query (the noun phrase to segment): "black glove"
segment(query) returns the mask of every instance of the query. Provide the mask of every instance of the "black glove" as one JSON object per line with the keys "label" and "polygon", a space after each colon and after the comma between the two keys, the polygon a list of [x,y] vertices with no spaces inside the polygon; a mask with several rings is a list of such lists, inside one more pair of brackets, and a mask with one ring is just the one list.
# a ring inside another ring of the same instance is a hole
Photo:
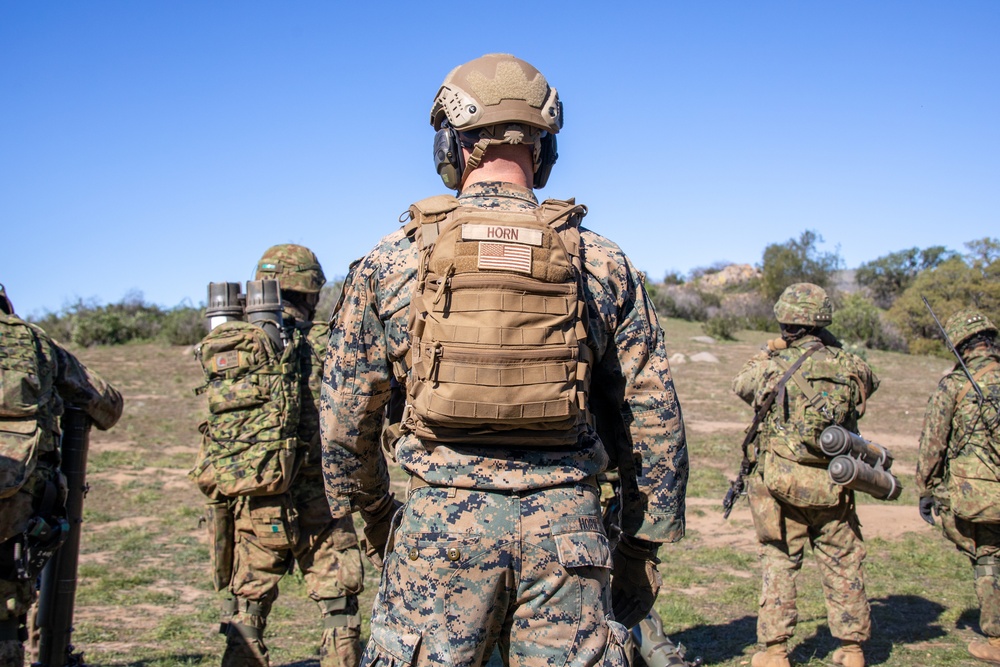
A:
{"label": "black glove", "polygon": [[375,503],[361,510],[361,515],[364,521],[364,538],[361,543],[370,562],[377,570],[382,571],[384,556],[391,532],[393,517],[402,504],[390,493]]}
{"label": "black glove", "polygon": [[930,496],[919,498],[919,510],[921,518],[930,525],[935,525],[935,521],[932,515],[938,513],[937,509],[934,504],[934,498]]}
{"label": "black glove", "polygon": [[660,561],[657,557],[658,544],[635,538],[623,534],[620,539],[613,555],[613,568],[611,581],[612,603],[615,620],[630,629],[637,624],[651,611],[662,582],[657,566]]}

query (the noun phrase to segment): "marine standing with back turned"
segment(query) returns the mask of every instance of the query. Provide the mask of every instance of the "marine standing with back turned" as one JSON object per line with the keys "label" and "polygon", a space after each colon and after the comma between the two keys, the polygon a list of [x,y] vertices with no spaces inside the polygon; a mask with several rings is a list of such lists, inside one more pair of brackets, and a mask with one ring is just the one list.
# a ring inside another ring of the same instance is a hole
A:
{"label": "marine standing with back turned", "polygon": [[[497,645],[506,663],[524,665],[624,665],[625,624],[637,623],[652,606],[661,581],[656,569],[658,545],[682,538],[688,461],[682,419],[668,365],[663,336],[638,273],[616,244],[578,225],[586,210],[571,201],[537,201],[532,188],[543,187],[556,156],[554,135],[562,128],[562,105],[555,90],[533,66],[510,55],[492,53],[455,68],[440,87],[431,111],[437,171],[459,197],[437,196],[412,205],[406,227],[386,237],[351,270],[334,316],[321,405],[327,492],[335,515],[363,514],[369,554],[384,570],[374,609],[364,664],[479,666]],[[387,453],[411,476],[403,507],[390,492],[386,458],[380,446],[381,424],[394,379],[407,391],[400,436]],[[597,474],[616,464],[625,486],[620,523],[623,534],[613,555],[602,525]]]}
{"label": "marine standing with back turned", "polygon": [[761,600],[757,626],[758,641],[766,646],[752,657],[751,667],[788,667],[787,641],[793,634],[797,619],[795,583],[807,544],[812,547],[822,575],[830,631],[843,645],[833,653],[833,664],[849,667],[864,667],[865,662],[861,644],[870,637],[869,605],[865,592],[862,564],[866,553],[854,504],[854,492],[831,482],[826,469],[829,460],[817,446],[821,431],[835,423],[855,433],[867,399],[878,388],[879,380],[863,360],[841,348],[824,328],[832,322],[832,304],[823,289],[808,282],[788,286],[773,308],[781,329],[781,337],[768,342],[768,348],[749,360],[733,380],[733,391],[759,413],[756,467],[749,480],[750,507],[758,539],[763,572]]}
{"label": "marine standing with back turned", "polygon": [[972,641],[967,648],[974,657],[992,664],[1000,664],[1000,505],[1000,356],[996,341],[998,329],[986,315],[975,309],[964,309],[952,316],[945,325],[945,332],[959,357],[954,369],[943,378],[929,400],[925,413],[916,476],[922,518],[933,526],[935,513],[939,516],[943,533],[971,561],[980,609],[980,627],[987,640]]}
{"label": "marine standing with back turned", "polygon": [[60,470],[60,417],[69,403],[84,411],[100,430],[108,430],[119,420],[123,409],[123,399],[119,392],[38,328],[17,317],[2,285],[0,285],[0,667],[22,667],[28,610],[36,595],[37,563],[23,561],[37,546],[45,550],[46,544],[33,544],[34,540],[47,535],[50,542],[58,542],[61,523],[65,521],[66,481]]}
{"label": "marine standing with back turned", "polygon": [[280,288],[283,327],[296,332],[288,345],[298,345],[292,356],[298,387],[297,441],[303,458],[287,491],[277,495],[243,496],[227,500],[234,519],[234,537],[231,578],[228,584],[230,620],[222,625],[227,637],[222,667],[265,667],[270,663],[263,635],[271,608],[278,595],[278,583],[296,562],[304,577],[310,598],[317,603],[325,625],[320,646],[320,667],[358,667],[360,655],[360,619],[357,596],[363,588],[363,571],[356,533],[350,517],[332,518],[326,498],[322,479],[318,406],[323,363],[330,331],[327,324],[313,321],[325,277],[314,252],[300,245],[284,244],[270,247],[259,260],[254,280],[277,280]]}

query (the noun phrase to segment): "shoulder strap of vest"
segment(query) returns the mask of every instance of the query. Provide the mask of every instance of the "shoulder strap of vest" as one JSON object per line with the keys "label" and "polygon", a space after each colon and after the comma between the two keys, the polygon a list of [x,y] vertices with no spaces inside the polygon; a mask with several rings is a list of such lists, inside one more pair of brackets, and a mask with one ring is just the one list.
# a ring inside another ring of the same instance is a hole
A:
{"label": "shoulder strap of vest", "polygon": [[571,198],[567,200],[549,199],[544,200],[535,212],[539,221],[554,229],[563,240],[566,250],[570,253],[572,260],[578,271],[582,274],[582,264],[580,260],[580,222],[588,211],[586,206],[575,203],[575,199]]}
{"label": "shoulder strap of vest", "polygon": [[438,234],[438,224],[451,212],[460,206],[458,199],[452,195],[435,195],[412,204],[409,208],[409,220],[404,227],[405,233],[412,238],[415,234],[421,245],[427,245],[433,243]]}
{"label": "shoulder strap of vest", "polygon": [[[784,374],[772,391],[771,394],[780,405],[784,405],[785,401],[786,384],[791,379],[803,392],[808,400],[812,403],[812,399],[810,398],[811,388],[808,383],[802,376],[800,370],[805,361],[815,353],[826,348],[822,343],[816,343],[804,349],[803,353],[791,366],[786,369]],[[784,369],[784,365],[779,357],[774,360],[779,367]]]}

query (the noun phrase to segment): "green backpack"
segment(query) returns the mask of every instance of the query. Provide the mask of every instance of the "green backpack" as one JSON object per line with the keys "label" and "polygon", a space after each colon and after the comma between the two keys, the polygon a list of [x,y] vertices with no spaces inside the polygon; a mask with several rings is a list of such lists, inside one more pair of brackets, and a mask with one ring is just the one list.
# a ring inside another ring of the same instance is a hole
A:
{"label": "green backpack", "polygon": [[949,453],[950,459],[946,474],[951,508],[955,515],[974,523],[1000,523],[1000,450],[1000,429],[998,411],[1000,404],[1000,363],[993,360],[973,375],[987,399],[980,405],[969,381],[965,383],[956,401],[952,422],[953,442]]}
{"label": "green backpack", "polygon": [[43,413],[51,399],[53,391],[53,378],[40,367],[41,341],[35,330],[28,324],[16,316],[0,313],[0,499],[11,497],[20,489],[35,469],[44,430]]}
{"label": "green backpack", "polygon": [[230,321],[217,326],[202,340],[195,353],[205,373],[206,383],[194,391],[208,396],[209,418],[198,427],[203,436],[198,465],[188,474],[208,497],[280,495],[289,488],[300,461],[297,433],[300,402],[300,388],[296,350],[301,338],[296,330],[285,349],[280,348],[260,326],[241,321]]}
{"label": "green backpack", "polygon": [[[834,349],[823,347],[804,363],[791,377],[785,388],[786,398],[776,401],[769,418],[769,440],[772,453],[797,463],[825,466],[830,460],[819,447],[819,439],[824,429],[831,425],[841,425],[856,432],[858,418],[864,413],[865,405],[864,383],[854,372],[853,366],[839,357],[839,353]],[[855,390],[861,397],[861,405],[855,405]],[[784,364],[779,361],[778,365],[784,373]]]}

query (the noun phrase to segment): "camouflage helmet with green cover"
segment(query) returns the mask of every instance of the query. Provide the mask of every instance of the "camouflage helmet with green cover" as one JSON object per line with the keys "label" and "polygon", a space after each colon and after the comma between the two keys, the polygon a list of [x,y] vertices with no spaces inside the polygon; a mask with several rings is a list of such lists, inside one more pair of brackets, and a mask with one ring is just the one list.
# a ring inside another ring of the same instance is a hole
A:
{"label": "camouflage helmet with green cover", "polygon": [[320,292],[326,281],[322,268],[315,254],[304,246],[292,244],[281,244],[270,247],[263,255],[257,265],[254,280],[277,280],[282,290],[311,294]]}
{"label": "camouflage helmet with green cover", "polygon": [[982,332],[992,333],[995,337],[999,330],[990,319],[983,313],[975,309],[967,308],[959,311],[950,317],[947,322],[945,328],[946,333],[953,345],[958,348],[967,340]]}
{"label": "camouflage helmet with green cover", "polygon": [[778,323],[785,324],[818,327],[825,327],[830,325],[832,321],[832,305],[826,291],[817,285],[810,283],[796,283],[786,288],[773,308]]}

